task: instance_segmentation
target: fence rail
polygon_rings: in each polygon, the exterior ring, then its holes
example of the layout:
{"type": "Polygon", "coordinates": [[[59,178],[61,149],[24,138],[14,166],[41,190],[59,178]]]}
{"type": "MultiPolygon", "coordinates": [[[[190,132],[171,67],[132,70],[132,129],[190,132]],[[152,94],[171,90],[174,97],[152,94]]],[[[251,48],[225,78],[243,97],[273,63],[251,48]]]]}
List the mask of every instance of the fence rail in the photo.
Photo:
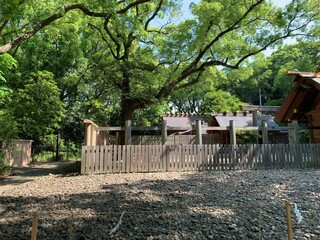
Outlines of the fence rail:
{"type": "Polygon", "coordinates": [[[121,145],[99,146],[82,146],[82,153],[81,173],[86,174],[104,173],[145,172],[178,171],[202,171],[213,170],[260,169],[295,168],[303,168],[320,167],[320,144],[248,144],[244,145],[142,145],[121,145]]]}

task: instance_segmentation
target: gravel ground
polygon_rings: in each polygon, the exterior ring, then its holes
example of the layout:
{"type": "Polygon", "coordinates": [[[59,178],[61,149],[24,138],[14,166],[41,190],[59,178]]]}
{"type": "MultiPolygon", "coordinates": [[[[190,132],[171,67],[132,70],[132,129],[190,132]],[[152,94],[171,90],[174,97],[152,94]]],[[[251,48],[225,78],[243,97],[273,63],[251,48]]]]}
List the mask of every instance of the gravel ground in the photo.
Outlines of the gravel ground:
{"type": "Polygon", "coordinates": [[[284,204],[286,199],[296,203],[303,217],[302,223],[298,224],[292,209],[292,219],[294,231],[294,239],[320,239],[320,171],[314,170],[269,170],[267,171],[254,171],[154,173],[95,175],[52,175],[40,177],[33,181],[25,183],[0,196],[0,240],[30,239],[31,233],[31,213],[35,211],[39,212],[38,229],[38,239],[172,239],[176,240],[193,239],[287,239],[287,230],[284,204]],[[119,222],[119,227],[115,228],[119,222]]]}

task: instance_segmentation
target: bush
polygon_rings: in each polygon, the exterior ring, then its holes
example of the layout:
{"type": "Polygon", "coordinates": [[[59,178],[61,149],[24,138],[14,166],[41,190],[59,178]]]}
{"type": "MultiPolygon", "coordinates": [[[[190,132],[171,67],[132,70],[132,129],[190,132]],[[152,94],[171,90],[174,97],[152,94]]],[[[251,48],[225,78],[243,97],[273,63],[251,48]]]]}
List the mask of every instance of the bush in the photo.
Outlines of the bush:
{"type": "Polygon", "coordinates": [[[51,162],[55,161],[55,157],[54,152],[48,151],[44,151],[39,153],[35,155],[34,154],[32,161],[37,162],[51,162]]]}
{"type": "Polygon", "coordinates": [[[5,154],[3,150],[0,150],[0,176],[6,175],[10,173],[11,173],[12,169],[12,167],[10,165],[8,160],[6,159],[5,154]]]}
{"type": "Polygon", "coordinates": [[[261,137],[258,131],[243,131],[239,130],[241,131],[236,131],[236,134],[237,144],[255,144],[259,143],[259,138],[261,137]]]}

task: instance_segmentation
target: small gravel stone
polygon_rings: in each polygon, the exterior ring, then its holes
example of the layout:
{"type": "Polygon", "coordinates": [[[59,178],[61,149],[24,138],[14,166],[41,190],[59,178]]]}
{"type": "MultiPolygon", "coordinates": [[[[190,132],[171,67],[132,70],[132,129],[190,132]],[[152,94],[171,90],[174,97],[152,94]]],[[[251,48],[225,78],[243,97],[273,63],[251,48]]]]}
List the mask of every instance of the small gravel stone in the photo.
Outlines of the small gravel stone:
{"type": "Polygon", "coordinates": [[[292,218],[294,231],[296,239],[320,239],[320,170],[266,170],[262,171],[195,172],[180,172],[121,174],[72,176],[55,175],[40,177],[33,181],[18,186],[11,191],[4,193],[0,198],[1,213],[0,224],[1,240],[30,239],[31,217],[33,212],[39,212],[38,239],[147,239],[152,240],[173,239],[177,240],[188,239],[270,239],[285,240],[287,227],[284,205],[285,199],[296,203],[303,217],[302,223],[298,225],[293,211],[292,218]],[[118,224],[117,230],[112,236],[108,234],[118,224]]]}

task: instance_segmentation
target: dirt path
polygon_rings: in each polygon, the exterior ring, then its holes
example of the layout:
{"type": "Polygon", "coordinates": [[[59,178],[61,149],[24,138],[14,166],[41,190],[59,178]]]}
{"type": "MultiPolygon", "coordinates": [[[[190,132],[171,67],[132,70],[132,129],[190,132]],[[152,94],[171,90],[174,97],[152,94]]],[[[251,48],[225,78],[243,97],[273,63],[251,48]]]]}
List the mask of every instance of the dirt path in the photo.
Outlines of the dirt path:
{"type": "Polygon", "coordinates": [[[52,174],[66,174],[72,172],[76,172],[79,164],[75,162],[54,162],[56,163],[34,164],[29,166],[21,167],[17,167],[13,169],[12,175],[0,178],[0,195],[7,191],[14,189],[18,185],[31,181],[32,181],[38,177],[45,176],[52,174]]]}

